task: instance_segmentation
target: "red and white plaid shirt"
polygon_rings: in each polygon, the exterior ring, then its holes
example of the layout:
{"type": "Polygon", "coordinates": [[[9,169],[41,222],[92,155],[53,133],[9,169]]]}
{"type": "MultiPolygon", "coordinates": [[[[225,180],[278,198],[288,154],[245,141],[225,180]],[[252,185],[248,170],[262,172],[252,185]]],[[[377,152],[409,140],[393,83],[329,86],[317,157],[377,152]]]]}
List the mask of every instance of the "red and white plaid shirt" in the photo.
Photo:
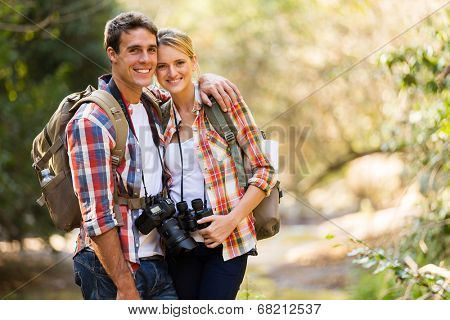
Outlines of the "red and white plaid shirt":
{"type": "MultiPolygon", "coordinates": [[[[245,193],[244,187],[240,189],[237,174],[236,167],[227,142],[214,129],[207,119],[203,109],[197,112],[197,116],[192,126],[194,142],[194,150],[198,150],[197,156],[205,181],[207,192],[214,215],[226,215],[236,206],[245,193]]],[[[261,149],[263,138],[248,107],[243,100],[233,107],[228,114],[237,129],[238,135],[236,140],[239,146],[243,151],[251,167],[253,174],[248,181],[248,185],[253,185],[261,189],[268,195],[277,182],[277,178],[274,169],[261,149]]],[[[256,244],[256,237],[253,214],[250,214],[240,222],[238,226],[223,243],[223,257],[225,261],[244,254],[255,248],[256,244]]],[[[175,123],[175,111],[171,108],[169,121],[164,136],[164,140],[166,148],[172,139],[172,135],[176,132],[175,123]]],[[[177,122],[181,120],[177,115],[177,122]]]]}
{"type": "MultiPolygon", "coordinates": [[[[116,133],[112,123],[105,112],[94,103],[87,103],[82,105],[67,126],[66,131],[69,161],[72,173],[74,190],[79,200],[82,216],[82,223],[77,241],[76,253],[86,247],[92,246],[90,237],[97,236],[104,233],[118,225],[113,208],[113,198],[114,186],[112,168],[111,150],[116,146],[116,133]]],[[[139,196],[142,182],[141,146],[129,128],[124,157],[117,169],[117,184],[120,194],[125,194],[139,196]]],[[[139,209],[132,210],[123,204],[120,208],[124,225],[118,229],[119,237],[122,251],[126,260],[132,263],[139,263],[138,253],[139,247],[139,233],[134,223],[139,214],[139,209]]],[[[170,96],[156,87],[151,87],[152,93],[163,102],[168,100],[170,96]]],[[[112,76],[106,75],[99,78],[99,90],[108,90],[107,84],[112,76]]],[[[162,144],[162,134],[160,133],[161,142],[162,144]]]]}

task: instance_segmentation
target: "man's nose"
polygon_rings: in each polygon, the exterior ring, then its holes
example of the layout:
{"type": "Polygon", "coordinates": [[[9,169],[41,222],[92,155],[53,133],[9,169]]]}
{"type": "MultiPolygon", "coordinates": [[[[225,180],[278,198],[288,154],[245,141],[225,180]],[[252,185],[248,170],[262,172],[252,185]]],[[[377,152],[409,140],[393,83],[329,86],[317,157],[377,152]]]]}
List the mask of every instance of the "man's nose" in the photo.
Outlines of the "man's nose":
{"type": "Polygon", "coordinates": [[[140,57],[139,61],[142,63],[145,63],[149,61],[149,56],[148,52],[145,51],[144,50],[140,56],[140,57]]]}

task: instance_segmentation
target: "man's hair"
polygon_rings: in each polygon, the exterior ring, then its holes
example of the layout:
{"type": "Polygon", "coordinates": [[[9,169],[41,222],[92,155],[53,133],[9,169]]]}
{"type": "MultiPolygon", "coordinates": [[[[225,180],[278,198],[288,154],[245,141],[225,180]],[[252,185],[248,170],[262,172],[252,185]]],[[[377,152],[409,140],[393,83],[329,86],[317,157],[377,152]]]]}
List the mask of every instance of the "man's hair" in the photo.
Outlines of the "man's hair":
{"type": "Polygon", "coordinates": [[[122,32],[126,32],[133,29],[142,28],[146,29],[156,37],[158,32],[158,30],[154,23],[146,16],[139,12],[123,12],[107,22],[105,27],[104,38],[104,46],[106,50],[109,46],[117,53],[119,53],[120,41],[122,32]]]}

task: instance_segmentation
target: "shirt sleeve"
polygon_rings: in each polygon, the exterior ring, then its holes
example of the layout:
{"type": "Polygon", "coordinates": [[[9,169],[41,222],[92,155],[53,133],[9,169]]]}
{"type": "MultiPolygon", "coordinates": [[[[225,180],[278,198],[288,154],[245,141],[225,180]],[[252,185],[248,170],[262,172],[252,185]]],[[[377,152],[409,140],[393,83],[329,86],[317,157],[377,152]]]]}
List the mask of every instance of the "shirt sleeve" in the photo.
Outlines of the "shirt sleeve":
{"type": "Polygon", "coordinates": [[[277,180],[277,176],[274,169],[269,160],[262,150],[263,137],[253,117],[249,108],[242,99],[239,103],[233,106],[228,114],[236,127],[237,131],[237,142],[247,158],[248,158],[253,174],[248,181],[248,185],[254,185],[266,193],[266,196],[270,195],[270,191],[276,184],[277,180]]]}
{"type": "Polygon", "coordinates": [[[113,200],[114,184],[112,171],[111,154],[111,150],[116,143],[102,122],[90,114],[90,116],[73,119],[69,122],[66,131],[67,143],[69,162],[73,179],[73,187],[79,201],[82,217],[82,226],[86,229],[87,233],[90,237],[102,234],[118,225],[113,209],[113,200]]]}

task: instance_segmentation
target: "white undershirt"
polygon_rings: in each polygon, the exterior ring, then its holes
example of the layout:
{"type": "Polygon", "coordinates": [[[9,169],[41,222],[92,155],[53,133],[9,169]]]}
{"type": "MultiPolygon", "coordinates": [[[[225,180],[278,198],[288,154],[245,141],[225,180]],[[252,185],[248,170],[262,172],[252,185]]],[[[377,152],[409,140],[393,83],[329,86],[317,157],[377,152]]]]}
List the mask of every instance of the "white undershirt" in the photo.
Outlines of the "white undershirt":
{"type": "MultiPolygon", "coordinates": [[[[145,185],[148,195],[155,195],[162,191],[162,169],[156,145],[153,143],[152,132],[149,123],[148,116],[142,103],[130,104],[129,107],[131,119],[137,137],[140,150],[144,175],[145,185]]],[[[160,242],[160,236],[156,229],[154,229],[147,235],[140,234],[139,238],[140,246],[138,252],[139,258],[147,257],[157,255],[163,255],[163,253],[160,242]]],[[[144,189],[144,185],[142,182],[140,193],[141,198],[145,195],[144,189]]],[[[160,151],[162,156],[162,148],[160,145],[160,151]]],[[[139,214],[143,213],[141,209],[139,214]]],[[[141,174],[140,170],[137,174],[141,174]]],[[[158,124],[157,127],[159,131],[158,124]]]]}
{"type": "MultiPolygon", "coordinates": [[[[191,201],[197,198],[204,200],[204,177],[199,164],[194,146],[194,139],[192,138],[181,143],[181,146],[183,154],[183,200],[188,203],[189,208],[192,208],[191,201]]],[[[181,181],[182,177],[181,166],[181,160],[178,142],[168,144],[165,156],[165,163],[170,172],[172,181],[170,188],[170,195],[172,200],[176,203],[181,201],[181,181]]],[[[197,242],[205,242],[198,232],[193,232],[191,234],[197,242]]],[[[211,208],[209,199],[206,193],[207,207],[211,208]]]]}

